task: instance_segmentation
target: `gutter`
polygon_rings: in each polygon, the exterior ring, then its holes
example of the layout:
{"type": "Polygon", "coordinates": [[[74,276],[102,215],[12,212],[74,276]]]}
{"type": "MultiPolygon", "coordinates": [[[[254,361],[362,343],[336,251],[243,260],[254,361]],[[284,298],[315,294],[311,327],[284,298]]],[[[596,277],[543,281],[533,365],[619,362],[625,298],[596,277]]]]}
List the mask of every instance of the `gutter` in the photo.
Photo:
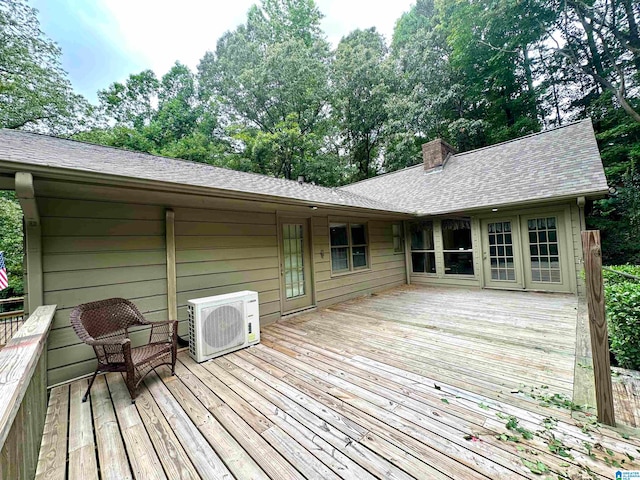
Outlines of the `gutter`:
{"type": "Polygon", "coordinates": [[[579,197],[595,199],[605,198],[609,192],[608,190],[595,190],[583,192],[578,192],[571,194],[553,197],[546,197],[537,199],[525,200],[517,202],[495,204],[491,204],[475,207],[471,207],[458,210],[446,210],[434,212],[417,212],[414,216],[421,217],[438,216],[442,215],[455,214],[484,211],[494,208],[503,209],[510,209],[525,206],[529,206],[555,202],[574,201],[579,197]]]}
{"type": "MultiPolygon", "coordinates": [[[[87,183],[124,188],[136,188],[145,190],[207,196],[211,198],[232,199],[251,201],[257,201],[296,206],[326,208],[330,209],[369,212],[375,212],[380,215],[406,219],[472,212],[484,211],[492,208],[515,208],[527,205],[534,205],[552,202],[572,201],[581,196],[596,199],[606,197],[609,193],[608,189],[578,192],[561,196],[485,205],[460,209],[429,212],[395,210],[391,204],[388,208],[376,208],[347,205],[340,203],[330,203],[264,194],[217,188],[191,185],[107,174],[21,163],[4,161],[0,160],[0,169],[5,169],[12,173],[16,171],[29,171],[35,174],[40,174],[40,178],[87,183]]],[[[375,200],[369,197],[362,197],[367,200],[375,200]]],[[[345,190],[346,194],[357,195],[350,192],[345,190]]],[[[0,175],[0,180],[7,178],[0,175]]]]}
{"type": "MultiPolygon", "coordinates": [[[[142,179],[133,177],[121,176],[54,167],[50,167],[25,163],[4,161],[0,160],[0,168],[12,173],[18,171],[28,171],[41,178],[88,183],[125,188],[130,187],[147,190],[207,196],[207,197],[256,201],[308,207],[314,206],[331,209],[367,211],[390,216],[410,218],[416,214],[407,211],[388,209],[346,205],[341,203],[330,203],[264,194],[209,187],[142,179]]],[[[362,197],[367,200],[373,200],[366,197],[362,197]]],[[[348,192],[349,195],[355,195],[348,192]]]]}

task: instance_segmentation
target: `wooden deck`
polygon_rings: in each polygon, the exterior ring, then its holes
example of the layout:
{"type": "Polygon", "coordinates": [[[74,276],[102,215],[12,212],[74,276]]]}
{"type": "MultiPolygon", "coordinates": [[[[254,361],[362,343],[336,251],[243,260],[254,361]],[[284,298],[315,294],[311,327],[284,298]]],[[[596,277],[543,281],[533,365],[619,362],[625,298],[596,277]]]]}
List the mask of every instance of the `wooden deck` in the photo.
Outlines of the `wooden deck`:
{"type": "Polygon", "coordinates": [[[80,403],[86,380],[52,389],[37,478],[350,478],[362,480],[370,478],[419,479],[612,478],[618,468],[640,470],[640,440],[591,423],[579,423],[572,419],[570,409],[556,407],[572,396],[576,330],[576,298],[571,296],[489,291],[405,287],[296,317],[263,329],[263,344],[201,364],[194,363],[185,351],[180,354],[175,378],[165,368],[148,376],[135,405],[131,404],[121,375],[111,374],[98,378],[87,403],[80,403]]]}
{"type": "Polygon", "coordinates": [[[612,368],[613,375],[612,384],[613,388],[614,406],[617,422],[640,430],[640,372],[618,368],[612,368]]]}

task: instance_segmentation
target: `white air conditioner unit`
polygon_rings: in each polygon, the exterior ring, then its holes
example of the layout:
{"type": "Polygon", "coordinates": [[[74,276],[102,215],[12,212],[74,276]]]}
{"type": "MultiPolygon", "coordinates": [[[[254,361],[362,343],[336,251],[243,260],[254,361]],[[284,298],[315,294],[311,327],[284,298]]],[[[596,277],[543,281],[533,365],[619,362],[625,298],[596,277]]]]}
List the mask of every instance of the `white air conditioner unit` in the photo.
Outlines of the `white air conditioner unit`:
{"type": "Polygon", "coordinates": [[[191,357],[198,363],[260,342],[259,314],[258,293],[251,291],[241,291],[233,293],[190,300],[188,302],[189,330],[190,336],[189,349],[191,357]]]}

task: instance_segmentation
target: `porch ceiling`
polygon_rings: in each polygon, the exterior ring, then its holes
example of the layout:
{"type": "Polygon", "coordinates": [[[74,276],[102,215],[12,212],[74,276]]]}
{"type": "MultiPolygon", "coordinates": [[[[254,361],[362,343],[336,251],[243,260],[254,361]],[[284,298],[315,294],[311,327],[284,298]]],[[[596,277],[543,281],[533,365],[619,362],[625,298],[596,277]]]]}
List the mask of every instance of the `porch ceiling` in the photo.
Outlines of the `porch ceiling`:
{"type": "Polygon", "coordinates": [[[588,469],[598,478],[613,478],[613,460],[630,469],[640,469],[637,438],[625,440],[612,430],[577,424],[566,409],[543,406],[528,394],[544,395],[561,394],[571,399],[575,350],[576,300],[575,296],[474,290],[404,287],[300,316],[263,328],[261,345],[198,365],[183,351],[173,378],[166,369],[148,377],[135,405],[131,404],[120,373],[98,378],[87,403],[80,403],[86,380],[52,389],[38,472],[40,478],[279,478],[539,478],[528,467],[543,464],[548,476],[571,476],[588,469]],[[549,443],[553,437],[566,455],[551,454],[549,443]]]}

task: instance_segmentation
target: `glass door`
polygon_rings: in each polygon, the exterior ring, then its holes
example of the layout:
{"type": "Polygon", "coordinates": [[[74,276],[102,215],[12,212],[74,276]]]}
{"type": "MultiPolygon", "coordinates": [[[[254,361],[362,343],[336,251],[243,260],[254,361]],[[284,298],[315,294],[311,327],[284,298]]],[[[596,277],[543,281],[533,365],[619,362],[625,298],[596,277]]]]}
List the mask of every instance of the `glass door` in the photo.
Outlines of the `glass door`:
{"type": "Polygon", "coordinates": [[[502,219],[488,219],[482,221],[483,239],[483,254],[485,286],[497,288],[523,288],[519,262],[519,251],[518,226],[516,220],[509,218],[502,219]]]}
{"type": "Polygon", "coordinates": [[[522,218],[523,241],[525,242],[524,256],[525,260],[525,280],[528,289],[551,291],[570,291],[567,259],[564,250],[564,231],[562,222],[563,216],[559,214],[545,214],[547,215],[529,216],[522,218]]]}
{"type": "Polygon", "coordinates": [[[310,263],[308,219],[291,219],[281,218],[279,222],[281,259],[280,260],[281,294],[284,313],[305,308],[312,305],[312,297],[310,289],[311,272],[310,263]]]}

